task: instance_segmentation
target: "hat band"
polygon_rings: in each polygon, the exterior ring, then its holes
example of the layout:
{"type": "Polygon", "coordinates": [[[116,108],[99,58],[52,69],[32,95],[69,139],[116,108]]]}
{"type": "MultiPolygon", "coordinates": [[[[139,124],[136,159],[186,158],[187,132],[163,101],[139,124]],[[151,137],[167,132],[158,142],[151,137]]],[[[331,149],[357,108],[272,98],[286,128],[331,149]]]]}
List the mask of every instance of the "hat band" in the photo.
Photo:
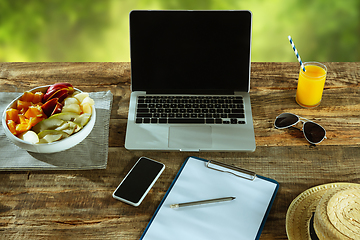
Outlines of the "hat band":
{"type": "Polygon", "coordinates": [[[315,211],[314,213],[313,211],[312,216],[309,223],[309,231],[311,240],[320,240],[317,235],[314,228],[314,219],[315,211]]]}

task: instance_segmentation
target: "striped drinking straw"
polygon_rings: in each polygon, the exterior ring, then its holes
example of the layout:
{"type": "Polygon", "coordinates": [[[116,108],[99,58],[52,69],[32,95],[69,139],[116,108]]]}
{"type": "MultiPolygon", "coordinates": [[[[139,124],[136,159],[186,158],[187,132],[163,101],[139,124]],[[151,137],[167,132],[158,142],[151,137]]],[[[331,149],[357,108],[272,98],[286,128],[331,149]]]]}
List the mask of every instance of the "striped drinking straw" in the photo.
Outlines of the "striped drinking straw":
{"type": "Polygon", "coordinates": [[[301,59],[295,46],[290,35],[289,34],[288,38],[292,47],[299,62],[301,66],[301,67],[305,73],[305,68],[301,59]]]}

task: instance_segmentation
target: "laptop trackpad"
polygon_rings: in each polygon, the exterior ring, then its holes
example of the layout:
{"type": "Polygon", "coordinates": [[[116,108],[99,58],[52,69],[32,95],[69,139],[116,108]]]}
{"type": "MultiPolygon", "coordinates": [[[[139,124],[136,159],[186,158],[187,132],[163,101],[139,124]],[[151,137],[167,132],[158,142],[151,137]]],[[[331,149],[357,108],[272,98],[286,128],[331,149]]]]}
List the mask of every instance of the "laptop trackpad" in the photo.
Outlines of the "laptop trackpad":
{"type": "Polygon", "coordinates": [[[169,132],[169,148],[176,148],[182,150],[189,150],[196,151],[200,149],[207,149],[211,148],[212,144],[212,140],[211,136],[212,134],[212,130],[210,126],[183,126],[179,127],[170,127],[169,132]]]}

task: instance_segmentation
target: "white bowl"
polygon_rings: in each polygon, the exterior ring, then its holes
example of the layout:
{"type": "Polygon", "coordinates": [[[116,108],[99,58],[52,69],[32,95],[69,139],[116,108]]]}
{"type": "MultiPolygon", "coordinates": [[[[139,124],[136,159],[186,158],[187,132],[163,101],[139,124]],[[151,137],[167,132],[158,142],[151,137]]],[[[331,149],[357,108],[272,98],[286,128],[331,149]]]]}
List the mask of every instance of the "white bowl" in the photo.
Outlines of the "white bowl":
{"type": "MultiPolygon", "coordinates": [[[[16,105],[16,101],[23,95],[21,95],[12,101],[5,109],[2,116],[2,125],[4,129],[5,134],[14,144],[23,149],[31,152],[44,153],[53,153],[63,151],[73,147],[84,140],[90,133],[95,125],[96,115],[95,107],[92,105],[92,115],[88,123],[78,132],[66,138],[51,143],[33,144],[22,140],[11,133],[7,126],[6,121],[6,110],[16,105]]],[[[40,91],[45,93],[47,89],[50,85],[46,86],[43,86],[32,89],[29,91],[34,93],[40,91]]],[[[74,88],[77,91],[82,92],[80,89],[74,88]]]]}

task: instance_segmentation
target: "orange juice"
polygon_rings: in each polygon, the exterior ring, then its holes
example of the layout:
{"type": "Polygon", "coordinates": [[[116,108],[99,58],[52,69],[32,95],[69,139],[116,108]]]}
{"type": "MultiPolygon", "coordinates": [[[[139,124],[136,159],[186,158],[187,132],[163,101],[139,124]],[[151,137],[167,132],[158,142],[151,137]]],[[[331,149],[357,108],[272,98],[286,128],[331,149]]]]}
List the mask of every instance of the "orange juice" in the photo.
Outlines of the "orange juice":
{"type": "Polygon", "coordinates": [[[325,82],[327,69],[325,65],[315,62],[304,63],[305,69],[305,73],[300,66],[300,71],[298,81],[296,96],[296,100],[299,105],[305,107],[310,108],[315,107],[319,105],[321,101],[325,82]]]}

